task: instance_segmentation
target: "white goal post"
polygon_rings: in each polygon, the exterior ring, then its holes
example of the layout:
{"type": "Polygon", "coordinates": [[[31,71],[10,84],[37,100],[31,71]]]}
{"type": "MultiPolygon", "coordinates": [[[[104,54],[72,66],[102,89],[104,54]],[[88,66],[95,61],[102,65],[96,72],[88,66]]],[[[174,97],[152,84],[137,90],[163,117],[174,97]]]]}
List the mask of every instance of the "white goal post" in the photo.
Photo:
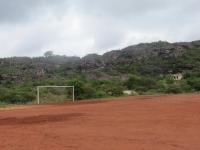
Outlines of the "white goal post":
{"type": "Polygon", "coordinates": [[[40,88],[72,88],[73,92],[72,90],[73,98],[72,97],[74,103],[75,100],[74,91],[74,86],[37,86],[37,104],[40,104],[40,88]]]}

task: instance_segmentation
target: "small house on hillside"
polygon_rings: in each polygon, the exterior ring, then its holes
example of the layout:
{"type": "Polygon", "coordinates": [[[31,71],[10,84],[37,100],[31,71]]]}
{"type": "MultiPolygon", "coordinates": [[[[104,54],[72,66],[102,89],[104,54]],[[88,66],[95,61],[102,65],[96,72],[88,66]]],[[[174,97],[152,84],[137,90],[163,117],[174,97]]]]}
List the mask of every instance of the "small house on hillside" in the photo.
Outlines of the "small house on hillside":
{"type": "Polygon", "coordinates": [[[138,93],[136,91],[132,90],[127,90],[123,91],[123,94],[126,95],[138,95],[138,93]]]}
{"type": "Polygon", "coordinates": [[[179,81],[177,80],[182,80],[183,79],[183,75],[180,73],[176,73],[178,74],[172,74],[172,77],[173,79],[179,81]]]}

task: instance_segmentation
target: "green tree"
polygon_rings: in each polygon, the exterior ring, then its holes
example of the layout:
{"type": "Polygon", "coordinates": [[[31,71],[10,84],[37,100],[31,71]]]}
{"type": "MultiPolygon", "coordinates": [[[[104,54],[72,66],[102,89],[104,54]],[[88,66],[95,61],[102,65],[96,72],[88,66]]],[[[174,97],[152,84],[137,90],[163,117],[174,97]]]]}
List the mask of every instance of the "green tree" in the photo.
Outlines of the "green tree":
{"type": "Polygon", "coordinates": [[[54,56],[54,55],[53,51],[46,51],[44,54],[44,55],[46,58],[54,56]]]}

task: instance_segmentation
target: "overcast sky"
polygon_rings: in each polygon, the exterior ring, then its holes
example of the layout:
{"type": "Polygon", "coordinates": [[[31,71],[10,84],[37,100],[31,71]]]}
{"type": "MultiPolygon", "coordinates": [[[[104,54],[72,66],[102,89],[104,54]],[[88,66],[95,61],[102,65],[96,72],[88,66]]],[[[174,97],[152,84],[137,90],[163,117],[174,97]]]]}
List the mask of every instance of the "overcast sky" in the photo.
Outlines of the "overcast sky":
{"type": "Polygon", "coordinates": [[[42,55],[46,50],[51,50],[58,54],[71,56],[72,55],[83,56],[89,53],[97,53],[101,54],[106,51],[117,49],[142,42],[149,42],[161,40],[172,42],[200,40],[200,0],[0,0],[0,57],[15,56],[37,56],[42,55]]]}

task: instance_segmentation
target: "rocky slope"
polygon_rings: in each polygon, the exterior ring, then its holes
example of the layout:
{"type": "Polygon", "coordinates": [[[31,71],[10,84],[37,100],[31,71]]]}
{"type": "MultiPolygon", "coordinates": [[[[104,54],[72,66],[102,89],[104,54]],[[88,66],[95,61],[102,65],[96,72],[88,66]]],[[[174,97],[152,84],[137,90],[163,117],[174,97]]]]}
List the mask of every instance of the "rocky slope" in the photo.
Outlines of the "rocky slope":
{"type": "Polygon", "coordinates": [[[107,79],[115,77],[125,78],[129,74],[155,75],[159,75],[172,73],[183,72],[200,72],[200,41],[187,42],[177,43],[171,43],[159,41],[159,42],[148,43],[144,43],[127,47],[123,49],[119,50],[114,50],[106,53],[102,55],[94,54],[89,54],[82,58],[76,57],[59,56],[30,58],[26,57],[0,58],[0,82],[7,80],[21,82],[30,79],[34,80],[42,78],[47,78],[53,76],[64,76],[76,74],[84,74],[91,78],[102,79],[107,79]]]}

